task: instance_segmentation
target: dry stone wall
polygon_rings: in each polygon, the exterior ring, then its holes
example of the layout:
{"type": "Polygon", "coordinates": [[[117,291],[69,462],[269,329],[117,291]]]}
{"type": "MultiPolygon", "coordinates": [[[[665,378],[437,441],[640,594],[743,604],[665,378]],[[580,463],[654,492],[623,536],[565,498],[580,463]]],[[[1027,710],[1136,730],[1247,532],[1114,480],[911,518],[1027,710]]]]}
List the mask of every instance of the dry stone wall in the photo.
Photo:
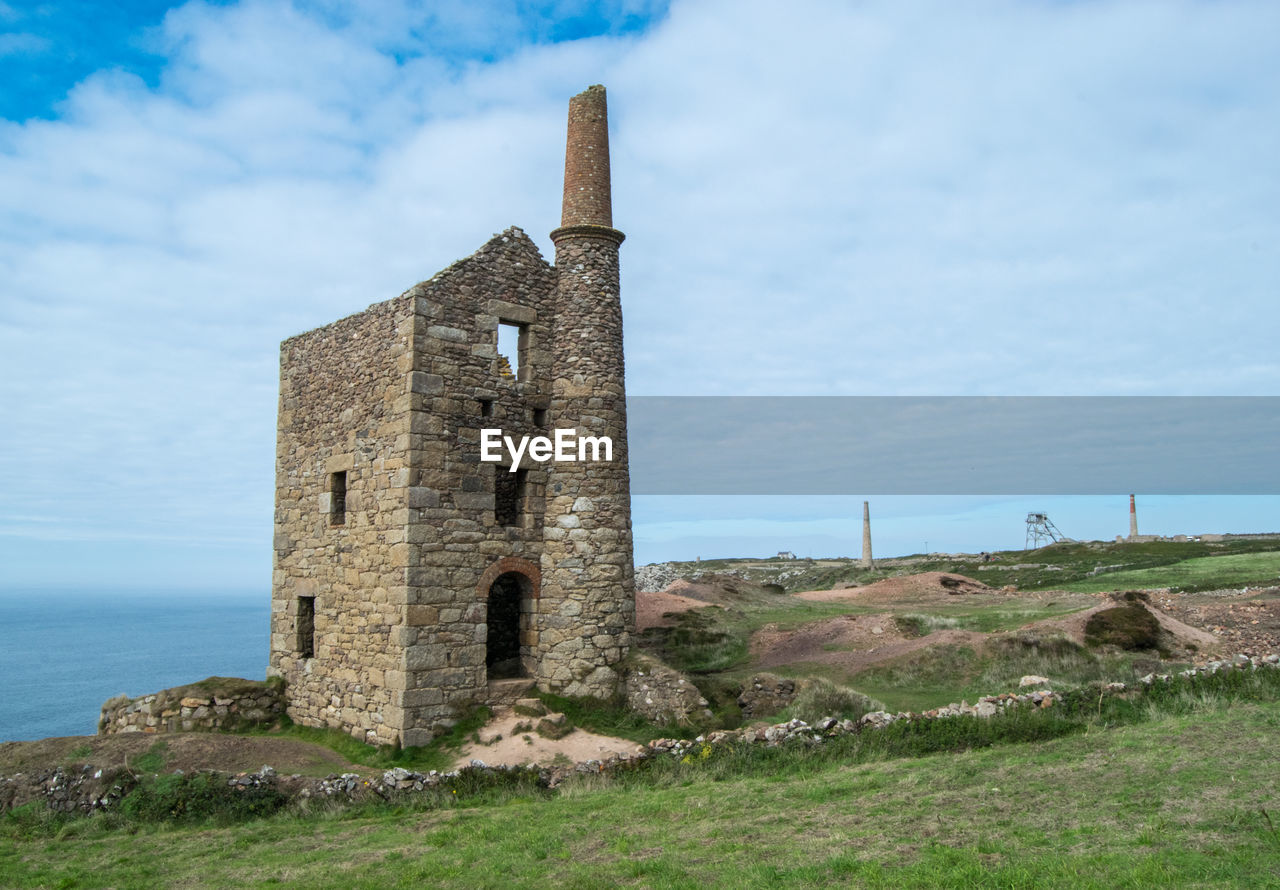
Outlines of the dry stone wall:
{"type": "Polygon", "coordinates": [[[201,683],[178,687],[134,698],[123,695],[115,697],[104,703],[98,725],[98,735],[134,732],[155,733],[232,731],[275,724],[285,713],[285,696],[279,683],[265,683],[216,677],[211,677],[201,683]]]}

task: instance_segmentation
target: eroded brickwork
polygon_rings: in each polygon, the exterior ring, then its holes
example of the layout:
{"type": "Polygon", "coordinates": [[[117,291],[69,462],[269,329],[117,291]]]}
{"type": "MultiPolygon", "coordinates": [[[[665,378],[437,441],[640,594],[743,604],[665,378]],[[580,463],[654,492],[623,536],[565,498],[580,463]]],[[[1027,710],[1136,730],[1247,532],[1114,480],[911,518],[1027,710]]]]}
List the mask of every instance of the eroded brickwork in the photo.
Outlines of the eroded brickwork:
{"type": "Polygon", "coordinates": [[[476,252],[395,299],[282,344],[271,671],[288,680],[289,715],[300,724],[337,727],[371,743],[423,744],[472,702],[483,701],[495,676],[523,675],[545,689],[572,695],[611,695],[619,682],[613,668],[626,652],[635,618],[617,251],[623,235],[611,227],[605,90],[594,86],[571,101],[563,227],[554,233],[558,265],[551,267],[521,229],[507,229],[476,252]],[[612,462],[525,463],[512,474],[508,455],[497,464],[480,462],[481,429],[500,428],[507,436],[551,435],[556,427],[613,439],[612,462]],[[505,357],[497,349],[500,328],[519,344],[505,357]]]}

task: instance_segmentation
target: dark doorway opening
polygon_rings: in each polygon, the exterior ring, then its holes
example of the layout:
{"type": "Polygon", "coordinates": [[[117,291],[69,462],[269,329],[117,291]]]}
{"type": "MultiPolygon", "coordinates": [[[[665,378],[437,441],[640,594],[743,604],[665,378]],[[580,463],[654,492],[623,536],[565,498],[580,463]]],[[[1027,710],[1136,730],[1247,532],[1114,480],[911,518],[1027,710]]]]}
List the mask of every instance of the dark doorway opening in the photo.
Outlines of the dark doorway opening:
{"type": "Polygon", "coordinates": [[[486,664],[489,680],[527,676],[522,657],[521,635],[527,628],[531,604],[528,579],[516,572],[507,572],[497,577],[490,587],[488,601],[486,664]]]}

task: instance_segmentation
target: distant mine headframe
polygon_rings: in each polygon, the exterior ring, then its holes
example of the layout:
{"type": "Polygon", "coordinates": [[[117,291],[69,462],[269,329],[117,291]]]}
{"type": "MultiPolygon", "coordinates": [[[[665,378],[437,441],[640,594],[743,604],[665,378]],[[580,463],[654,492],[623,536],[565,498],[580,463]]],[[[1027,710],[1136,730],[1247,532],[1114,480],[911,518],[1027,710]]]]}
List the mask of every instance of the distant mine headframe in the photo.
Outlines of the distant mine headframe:
{"type": "Polygon", "coordinates": [[[1027,514],[1026,521],[1026,536],[1024,549],[1038,549],[1043,543],[1070,543],[1074,540],[1063,535],[1045,513],[1032,512],[1027,514]]]}

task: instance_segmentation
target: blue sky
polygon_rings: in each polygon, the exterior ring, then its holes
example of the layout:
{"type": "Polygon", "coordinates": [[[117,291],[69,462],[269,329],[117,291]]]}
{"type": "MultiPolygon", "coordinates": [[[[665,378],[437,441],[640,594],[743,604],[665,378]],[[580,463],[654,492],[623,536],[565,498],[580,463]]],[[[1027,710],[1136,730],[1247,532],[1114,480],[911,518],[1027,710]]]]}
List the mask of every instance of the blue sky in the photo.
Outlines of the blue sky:
{"type": "MultiPolygon", "coordinates": [[[[516,223],[549,255],[558,214],[566,99],[592,82],[609,86],[616,224],[627,233],[623,263],[629,393],[655,395],[1280,395],[1276,297],[1280,276],[1280,6],[1270,2],[858,2],[715,0],[555,4],[274,2],[239,3],[0,3],[0,479],[0,585],[267,586],[269,578],[278,341],[398,294],[516,223]]],[[[857,551],[859,499],[636,499],[637,558],[857,551]]],[[[1042,508],[1075,537],[1108,537],[1127,531],[1125,492],[1110,498],[877,499],[877,551],[1019,547],[1025,511],[1042,508]]],[[[1144,532],[1280,530],[1276,498],[1143,498],[1144,532]]]]}

